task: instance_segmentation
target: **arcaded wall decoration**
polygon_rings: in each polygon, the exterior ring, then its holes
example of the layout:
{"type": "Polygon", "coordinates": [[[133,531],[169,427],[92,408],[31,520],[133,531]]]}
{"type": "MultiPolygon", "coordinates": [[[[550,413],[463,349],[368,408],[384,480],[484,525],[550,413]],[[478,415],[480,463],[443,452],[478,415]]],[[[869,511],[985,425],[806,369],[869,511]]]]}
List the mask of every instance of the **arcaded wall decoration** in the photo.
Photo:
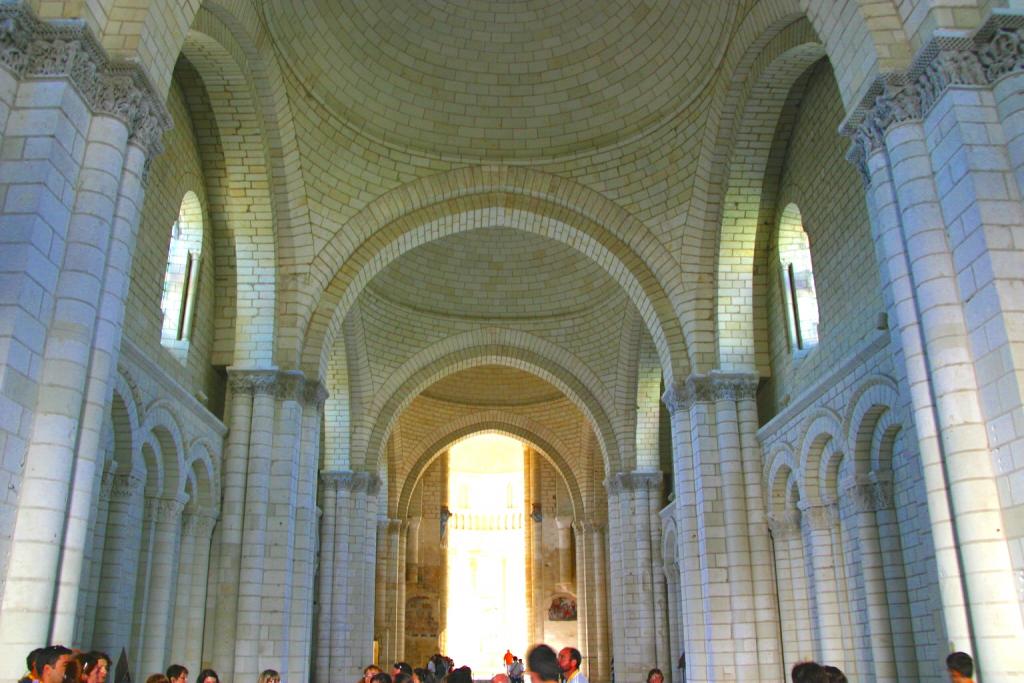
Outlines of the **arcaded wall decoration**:
{"type": "Polygon", "coordinates": [[[854,139],[847,158],[858,167],[866,184],[871,181],[865,163],[869,156],[882,147],[885,135],[892,126],[908,120],[919,120],[925,117],[944,92],[952,85],[981,86],[990,85],[1006,74],[1024,69],[1024,16],[995,13],[972,37],[936,36],[921,51],[913,66],[905,72],[881,75],[840,129],[841,133],[854,139]]]}
{"type": "Polygon", "coordinates": [[[173,124],[170,114],[141,68],[134,63],[109,60],[98,42],[83,21],[42,22],[23,5],[1,5],[0,10],[0,63],[20,79],[40,79],[67,78],[80,93],[94,113],[112,116],[123,121],[129,129],[129,139],[146,151],[148,170],[149,161],[162,151],[161,137],[173,124]]]}

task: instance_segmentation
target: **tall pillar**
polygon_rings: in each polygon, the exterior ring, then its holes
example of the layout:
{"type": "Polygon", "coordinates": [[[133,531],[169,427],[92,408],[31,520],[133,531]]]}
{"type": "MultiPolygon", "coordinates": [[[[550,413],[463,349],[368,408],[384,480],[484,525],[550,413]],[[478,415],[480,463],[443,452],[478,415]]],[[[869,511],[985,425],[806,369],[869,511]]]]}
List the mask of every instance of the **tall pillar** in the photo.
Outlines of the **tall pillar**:
{"type": "MultiPolygon", "coordinates": [[[[76,24],[51,25],[37,20],[25,6],[4,7],[5,37],[3,90],[5,150],[22,149],[25,159],[5,158],[6,181],[0,192],[7,200],[4,210],[5,240],[0,269],[15,296],[3,302],[11,312],[0,329],[0,349],[18,349],[16,356],[1,351],[0,363],[21,380],[6,383],[0,398],[0,411],[13,425],[23,425],[4,441],[4,461],[25,463],[19,486],[21,491],[13,528],[4,530],[5,588],[0,613],[0,641],[10,675],[18,668],[18,654],[43,642],[70,641],[75,634],[79,596],[83,588],[83,558],[95,501],[97,447],[80,452],[81,442],[98,439],[99,420],[83,425],[83,411],[102,401],[103,391],[89,395],[90,366],[101,353],[99,373],[113,364],[111,330],[100,323],[104,316],[119,316],[114,308],[103,309],[114,261],[118,271],[131,258],[112,243],[129,139],[139,140],[141,149],[159,150],[158,139],[171,120],[138,68],[110,64],[89,31],[76,24]]],[[[145,152],[136,148],[137,160],[145,159],[145,152]]],[[[132,194],[138,200],[136,172],[132,194]]],[[[133,173],[142,167],[133,161],[133,173]]]]}
{"type": "Polygon", "coordinates": [[[211,512],[195,508],[187,509],[182,515],[180,548],[177,573],[177,584],[173,614],[173,628],[170,653],[190,671],[202,669],[203,630],[205,621],[210,547],[215,518],[211,512]]]}
{"type": "Polygon", "coordinates": [[[610,683],[610,661],[607,580],[607,559],[604,540],[605,526],[594,522],[576,521],[574,525],[579,550],[577,554],[577,591],[585,603],[586,639],[582,644],[585,649],[588,668],[588,678],[593,683],[610,683]]]}
{"type": "Polygon", "coordinates": [[[406,548],[406,581],[417,585],[419,581],[419,547],[420,545],[419,534],[423,519],[422,516],[415,516],[408,520],[408,530],[406,548]]]}
{"type": "Polygon", "coordinates": [[[619,595],[614,622],[615,679],[636,680],[644,677],[657,657],[655,616],[656,610],[653,582],[654,562],[651,544],[652,535],[650,510],[652,497],[660,500],[662,477],[660,472],[632,472],[617,474],[606,482],[609,495],[609,529],[610,543],[617,547],[618,561],[612,563],[611,583],[618,589],[612,592],[619,595]]]}
{"type": "Polygon", "coordinates": [[[158,671],[165,667],[170,653],[171,627],[176,597],[178,562],[181,535],[182,513],[185,501],[180,499],[153,499],[149,504],[154,524],[148,593],[146,604],[146,618],[142,634],[140,658],[142,663],[141,670],[158,671]]]}
{"type": "Polygon", "coordinates": [[[1018,429],[1001,429],[998,425],[1020,423],[1024,415],[1020,376],[1024,363],[1019,354],[1023,305],[1018,294],[1020,263],[1013,237],[1024,219],[1018,170],[1022,159],[1016,130],[1014,84],[1003,87],[998,82],[1024,67],[1018,14],[994,14],[970,41],[937,35],[923,50],[905,86],[889,87],[845,126],[854,137],[853,158],[862,161],[882,230],[900,238],[896,249],[888,248],[907,274],[910,290],[904,305],[897,307],[899,325],[917,325],[906,353],[915,420],[921,439],[936,439],[934,453],[928,453],[925,466],[947,632],[953,647],[972,651],[978,663],[978,678],[998,680],[1024,670],[1024,622],[1017,597],[1010,546],[1021,538],[1019,532],[1011,541],[1003,515],[1011,480],[1022,471],[1009,465],[1009,452],[1020,450],[1024,437],[1018,429]]]}
{"type": "Polygon", "coordinates": [[[838,519],[838,512],[833,505],[802,505],[800,516],[805,548],[810,557],[811,596],[814,607],[813,611],[816,642],[816,654],[823,661],[833,663],[841,669],[846,669],[846,652],[848,643],[845,639],[841,621],[841,597],[836,574],[835,557],[832,541],[832,530],[838,519]]]}
{"type": "Polygon", "coordinates": [[[374,599],[373,575],[377,560],[376,542],[368,530],[376,526],[377,503],[380,481],[376,475],[364,472],[340,471],[320,472],[323,509],[323,530],[332,530],[332,538],[320,546],[321,588],[329,580],[329,591],[321,590],[317,632],[317,664],[311,680],[322,682],[336,679],[340,672],[357,672],[372,659],[374,599]]]}
{"type": "Polygon", "coordinates": [[[574,593],[574,586],[572,554],[571,530],[572,518],[567,516],[555,516],[555,523],[557,535],[558,569],[558,582],[560,589],[574,593]]]}
{"type": "Polygon", "coordinates": [[[806,566],[803,537],[800,524],[800,513],[794,510],[769,513],[768,519],[775,560],[775,575],[777,579],[782,666],[787,671],[795,664],[802,661],[814,660],[815,656],[813,633],[810,627],[813,621],[810,605],[808,578],[806,566]]]}

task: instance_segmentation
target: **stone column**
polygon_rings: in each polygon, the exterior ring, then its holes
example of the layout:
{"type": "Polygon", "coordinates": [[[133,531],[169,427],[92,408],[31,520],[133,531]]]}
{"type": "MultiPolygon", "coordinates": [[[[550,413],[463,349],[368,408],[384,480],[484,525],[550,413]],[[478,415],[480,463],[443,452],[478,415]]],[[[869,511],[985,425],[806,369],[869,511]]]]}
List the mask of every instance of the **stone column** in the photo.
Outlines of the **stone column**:
{"type": "Polygon", "coordinates": [[[834,505],[807,505],[801,500],[801,524],[806,551],[809,555],[813,590],[811,596],[814,607],[814,621],[816,641],[816,652],[821,661],[833,663],[841,669],[846,669],[846,651],[848,644],[844,637],[841,619],[841,599],[836,572],[835,559],[832,541],[832,530],[838,519],[838,512],[834,505]]]}
{"type": "Polygon", "coordinates": [[[800,524],[800,513],[794,510],[768,514],[768,522],[774,549],[781,631],[781,657],[784,670],[790,670],[795,663],[815,659],[815,650],[811,626],[813,619],[811,610],[803,540],[800,524]]]}
{"type": "Polygon", "coordinates": [[[416,516],[408,520],[408,530],[406,548],[406,581],[417,585],[419,581],[419,548],[420,544],[419,537],[420,528],[423,520],[422,516],[416,516]]]}
{"type": "Polygon", "coordinates": [[[618,560],[612,563],[611,583],[618,588],[613,594],[620,593],[613,622],[616,678],[622,677],[626,680],[642,679],[657,657],[655,615],[656,609],[653,585],[653,557],[651,543],[652,535],[650,510],[652,497],[661,499],[661,474],[649,472],[618,473],[605,483],[609,493],[609,521],[610,543],[617,547],[618,560]]]}
{"type": "MultiPolygon", "coordinates": [[[[530,526],[530,534],[531,546],[527,554],[531,574],[529,584],[533,590],[527,596],[531,603],[534,616],[532,642],[544,642],[544,626],[546,610],[543,573],[543,522],[539,519],[532,519],[530,526]]],[[[544,510],[540,507],[542,500],[542,474],[540,457],[532,450],[528,468],[530,499],[530,515],[535,510],[542,515],[544,510]]]]}
{"type": "MultiPolygon", "coordinates": [[[[851,482],[842,494],[848,503],[841,506],[844,529],[850,528],[856,541],[853,553],[857,556],[866,611],[868,644],[866,657],[860,657],[868,667],[861,673],[878,681],[898,681],[901,677],[897,669],[890,610],[907,612],[900,617],[909,620],[905,584],[887,585],[876,511],[883,507],[892,507],[891,483],[866,481],[851,482]]],[[[914,662],[914,676],[902,675],[904,679],[916,677],[916,662],[914,662]]]]}
{"type": "Polygon", "coordinates": [[[380,556],[380,571],[377,575],[379,581],[383,578],[383,588],[377,592],[383,599],[383,604],[378,604],[377,609],[382,615],[382,623],[383,631],[376,633],[380,643],[380,661],[399,662],[399,616],[400,608],[398,603],[400,598],[399,583],[404,583],[404,576],[399,577],[401,546],[401,532],[402,522],[396,518],[380,522],[379,528],[383,531],[378,535],[379,543],[383,543],[384,550],[380,556]]]}
{"type": "Polygon", "coordinates": [[[174,611],[177,584],[176,575],[179,568],[179,552],[181,536],[182,513],[185,501],[181,499],[161,499],[150,500],[149,509],[154,523],[152,541],[150,572],[146,602],[146,616],[142,632],[140,652],[141,670],[158,671],[166,666],[170,652],[171,621],[174,611]]]}
{"type": "Polygon", "coordinates": [[[113,473],[108,471],[102,475],[102,480],[98,492],[98,501],[92,529],[92,540],[87,548],[86,561],[88,572],[85,582],[85,591],[80,609],[77,642],[93,642],[97,602],[102,570],[109,512],[110,494],[114,479],[113,473]]]}
{"type": "Polygon", "coordinates": [[[364,472],[330,471],[320,473],[323,508],[322,529],[333,531],[320,549],[321,592],[317,631],[317,665],[311,680],[322,682],[336,679],[340,672],[358,672],[372,657],[374,599],[373,574],[377,559],[376,543],[368,532],[368,520],[375,525],[380,480],[376,475],[364,472]],[[330,582],[325,592],[325,580],[330,582]]]}
{"type": "Polygon", "coordinates": [[[116,474],[113,480],[108,507],[107,546],[103,561],[96,613],[93,645],[98,649],[110,653],[129,647],[134,607],[143,524],[143,495],[145,482],[142,478],[129,474],[116,474]]]}
{"type": "Polygon", "coordinates": [[[578,520],[574,525],[579,550],[577,556],[577,594],[585,605],[585,613],[580,616],[586,619],[586,640],[582,644],[585,649],[589,680],[593,683],[610,683],[610,664],[608,600],[607,589],[607,559],[604,540],[605,528],[602,524],[578,520]]]}
{"type": "Polygon", "coordinates": [[[179,554],[177,584],[173,614],[173,627],[170,653],[191,671],[200,671],[202,666],[203,633],[205,621],[210,547],[215,518],[210,511],[196,509],[186,510],[182,515],[180,550],[179,554]]]}
{"type": "Polygon", "coordinates": [[[895,210],[883,218],[896,222],[912,291],[903,312],[920,327],[908,353],[923,355],[923,372],[907,361],[918,433],[924,440],[937,435],[937,459],[929,455],[926,466],[947,632],[953,647],[974,651],[981,677],[1004,677],[1024,667],[1024,625],[1016,589],[1000,495],[1010,478],[999,474],[995,459],[1019,448],[1023,437],[1014,429],[1001,430],[996,425],[1020,421],[1023,394],[1015,376],[1023,364],[1012,349],[1020,342],[1019,319],[1024,306],[1014,292],[1020,271],[1011,238],[1024,220],[1019,183],[1014,178],[1019,150],[1009,158],[1000,118],[1013,129],[1011,95],[1003,90],[997,96],[986,86],[1023,66],[1018,15],[995,15],[971,42],[938,35],[922,53],[919,66],[905,86],[891,87],[869,104],[866,115],[846,126],[856,139],[852,157],[862,160],[870,182],[891,195],[877,197],[878,207],[893,206],[895,210]],[[931,498],[948,497],[948,511],[931,498]],[[930,461],[938,465],[938,474],[927,473],[930,461]]]}
{"type": "Polygon", "coordinates": [[[572,518],[567,516],[555,516],[555,523],[557,534],[558,570],[558,582],[561,589],[570,592],[575,592],[573,572],[571,533],[572,518]]]}

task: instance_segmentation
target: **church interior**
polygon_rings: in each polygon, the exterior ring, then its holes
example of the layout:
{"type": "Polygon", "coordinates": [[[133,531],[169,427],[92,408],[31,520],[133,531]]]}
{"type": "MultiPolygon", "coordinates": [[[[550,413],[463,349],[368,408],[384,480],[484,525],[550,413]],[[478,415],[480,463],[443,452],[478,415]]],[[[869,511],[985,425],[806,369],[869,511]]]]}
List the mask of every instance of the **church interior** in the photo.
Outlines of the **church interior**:
{"type": "Polygon", "coordinates": [[[274,668],[286,683],[358,680],[367,664],[423,663],[440,651],[489,680],[507,648],[521,657],[533,643],[579,648],[590,683],[639,683],[656,667],[668,683],[788,680],[792,665],[809,659],[840,667],[851,681],[946,681],[946,655],[969,652],[979,681],[1024,681],[1024,3],[1001,0],[0,0],[0,652],[4,678],[17,680],[29,650],[52,643],[125,655],[137,679],[175,663],[239,683],[274,668]]]}

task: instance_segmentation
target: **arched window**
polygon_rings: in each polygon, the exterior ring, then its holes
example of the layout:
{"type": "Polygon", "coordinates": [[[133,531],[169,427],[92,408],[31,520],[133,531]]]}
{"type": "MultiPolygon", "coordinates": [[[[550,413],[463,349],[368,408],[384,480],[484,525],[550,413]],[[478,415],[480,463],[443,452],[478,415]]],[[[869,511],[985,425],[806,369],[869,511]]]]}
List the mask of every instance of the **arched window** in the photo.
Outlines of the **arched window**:
{"type": "Polygon", "coordinates": [[[785,207],[781,215],[778,234],[778,247],[790,341],[795,352],[805,351],[818,344],[818,330],[819,316],[808,237],[803,227],[801,215],[798,207],[791,203],[785,207]]]}
{"type": "MultiPolygon", "coordinates": [[[[173,351],[187,352],[190,337],[198,287],[200,258],[203,238],[202,207],[195,193],[190,191],[185,194],[180,206],[178,218],[171,228],[170,244],[161,300],[163,318],[161,343],[173,351]]],[[[185,353],[176,354],[184,363],[185,353]]]]}

